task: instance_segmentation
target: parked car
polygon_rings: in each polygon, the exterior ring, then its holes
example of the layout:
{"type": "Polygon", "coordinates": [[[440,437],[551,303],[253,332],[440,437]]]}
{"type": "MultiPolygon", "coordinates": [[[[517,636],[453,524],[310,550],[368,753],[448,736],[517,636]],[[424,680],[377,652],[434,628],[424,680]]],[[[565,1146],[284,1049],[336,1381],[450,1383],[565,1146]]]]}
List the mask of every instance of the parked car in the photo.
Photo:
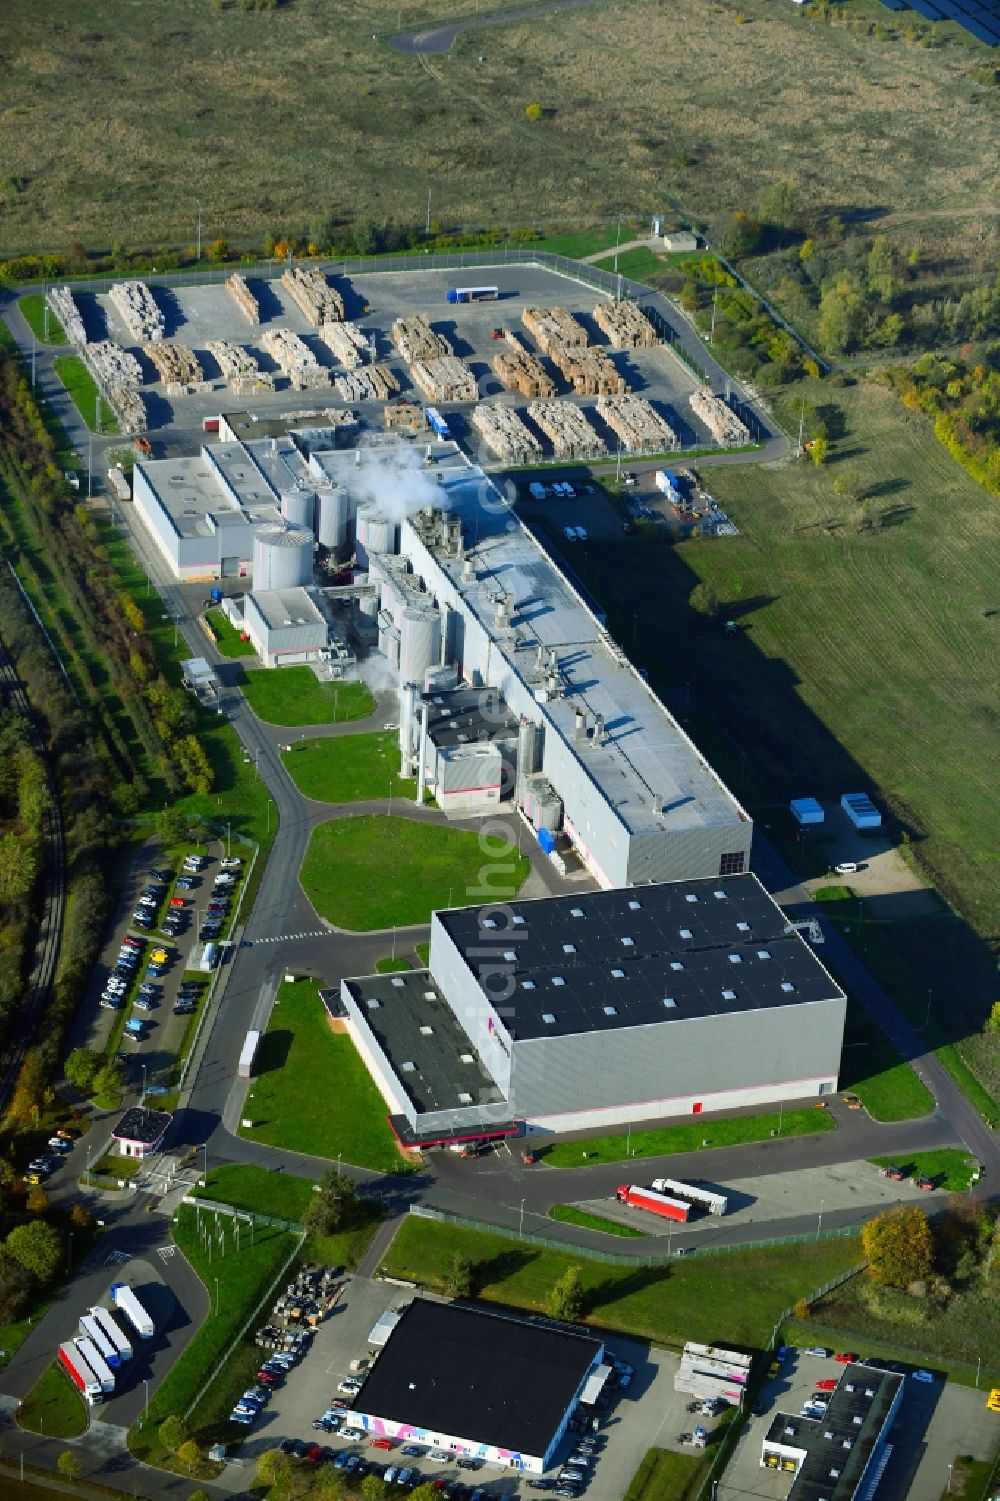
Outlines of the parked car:
{"type": "Polygon", "coordinates": [[[134,950],[140,950],[143,946],[142,940],[137,939],[127,934],[123,939],[123,946],[127,947],[134,950]]]}
{"type": "Polygon", "coordinates": [[[421,1457],[425,1452],[422,1446],[411,1444],[407,1444],[402,1446],[400,1453],[405,1456],[412,1457],[421,1457]]]}
{"type": "Polygon", "coordinates": [[[919,1369],[910,1373],[913,1380],[921,1383],[928,1384],[933,1383],[935,1379],[933,1374],[929,1371],[925,1369],[919,1369]]]}
{"type": "Polygon", "coordinates": [[[189,891],[195,888],[196,882],[188,876],[181,876],[175,883],[175,889],[183,891],[189,891]]]}
{"type": "Polygon", "coordinates": [[[832,1352],[828,1348],[821,1346],[812,1346],[804,1349],[802,1353],[806,1356],[821,1358],[829,1358],[832,1352]]]}
{"type": "Polygon", "coordinates": [[[227,870],[238,870],[242,864],[242,859],[239,857],[226,856],[220,862],[222,869],[227,870]]]}
{"type": "Polygon", "coordinates": [[[836,1388],[838,1384],[837,1380],[833,1378],[827,1378],[817,1381],[815,1384],[817,1391],[824,1392],[833,1392],[836,1388]]]}
{"type": "Polygon", "coordinates": [[[457,1460],[457,1467],[467,1470],[479,1470],[482,1466],[484,1461],[476,1457],[464,1457],[457,1460]]]}
{"type": "Polygon", "coordinates": [[[136,1009],[145,1012],[151,1011],[154,1007],[153,1001],[147,996],[137,996],[133,1003],[136,1009]]]}

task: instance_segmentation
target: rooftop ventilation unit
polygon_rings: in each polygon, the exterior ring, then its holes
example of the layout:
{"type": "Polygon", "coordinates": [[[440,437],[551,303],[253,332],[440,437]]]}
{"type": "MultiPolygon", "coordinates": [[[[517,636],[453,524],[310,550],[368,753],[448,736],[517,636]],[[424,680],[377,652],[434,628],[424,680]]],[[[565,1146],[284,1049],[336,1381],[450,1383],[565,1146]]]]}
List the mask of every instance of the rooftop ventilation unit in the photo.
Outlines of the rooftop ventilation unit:
{"type": "Polygon", "coordinates": [[[461,1092],[458,1096],[459,1103],[463,1105],[468,1105],[473,1102],[473,1098],[469,1093],[461,1092]]]}
{"type": "Polygon", "coordinates": [[[676,1000],[673,998],[664,998],[662,1003],[665,1008],[671,1009],[676,1008],[676,1000]]]}
{"type": "Polygon", "coordinates": [[[734,1000],[737,998],[737,994],[734,990],[728,989],[724,989],[722,992],[722,998],[728,1001],[734,1000]]]}
{"type": "Polygon", "coordinates": [[[415,1071],[415,1064],[411,1061],[408,1060],[401,1063],[401,1071],[405,1073],[415,1071]]]}
{"type": "Polygon", "coordinates": [[[424,1025],[419,1028],[421,1036],[432,1036],[434,1029],[428,1025],[424,1025]]]}
{"type": "Polygon", "coordinates": [[[392,986],[398,988],[402,988],[404,984],[402,977],[393,977],[391,981],[392,986]]]}
{"type": "Polygon", "coordinates": [[[542,1016],[542,1020],[545,1025],[554,1025],[556,1022],[556,1016],[551,1013],[544,1013],[542,1016]]]}
{"type": "Polygon", "coordinates": [[[459,1055],[459,1061],[465,1065],[471,1065],[475,1062],[474,1055],[465,1053],[459,1055]]]}
{"type": "Polygon", "coordinates": [[[641,910],[641,903],[637,900],[633,899],[628,902],[629,910],[634,911],[641,910]]]}
{"type": "Polygon", "coordinates": [[[566,982],[564,977],[560,975],[561,976],[553,976],[551,984],[555,987],[564,987],[566,982]]]}

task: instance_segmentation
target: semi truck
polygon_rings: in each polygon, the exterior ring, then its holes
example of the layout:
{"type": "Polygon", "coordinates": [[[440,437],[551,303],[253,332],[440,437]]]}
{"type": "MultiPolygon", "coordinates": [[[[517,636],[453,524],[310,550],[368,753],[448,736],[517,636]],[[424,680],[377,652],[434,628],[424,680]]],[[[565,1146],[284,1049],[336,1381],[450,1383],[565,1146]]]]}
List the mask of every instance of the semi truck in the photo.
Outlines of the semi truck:
{"type": "Polygon", "coordinates": [[[447,294],[447,302],[451,304],[467,303],[499,299],[499,289],[495,286],[485,286],[448,289],[447,294]]]}
{"type": "Polygon", "coordinates": [[[77,1337],[73,1342],[84,1361],[99,1382],[103,1394],[109,1395],[115,1391],[115,1379],[114,1374],[98,1350],[93,1341],[85,1337],[77,1337]]]}
{"type": "Polygon", "coordinates": [[[651,1186],[654,1191],[687,1200],[693,1207],[704,1210],[710,1214],[722,1216],[726,1213],[728,1202],[726,1196],[682,1181],[668,1178],[654,1179],[651,1186]]]}
{"type": "Polygon", "coordinates": [[[117,1349],[108,1338],[102,1328],[92,1316],[88,1314],[82,1316],[80,1320],[80,1332],[81,1336],[91,1341],[108,1367],[114,1371],[118,1369],[121,1363],[121,1358],[117,1349]]]}
{"type": "Polygon", "coordinates": [[[121,1326],[110,1311],[100,1306],[95,1306],[89,1310],[90,1316],[101,1329],[108,1341],[114,1345],[122,1362],[131,1360],[133,1352],[131,1343],[121,1326]]]}
{"type": "Polygon", "coordinates": [[[58,1352],[58,1362],[89,1405],[96,1405],[102,1402],[103,1398],[102,1386],[74,1344],[68,1342],[60,1345],[58,1352]]]}
{"type": "Polygon", "coordinates": [[[256,1029],[251,1029],[247,1033],[237,1065],[237,1076],[248,1080],[252,1077],[255,1062],[260,1043],[261,1033],[256,1029]]]}
{"type": "Polygon", "coordinates": [[[652,1189],[634,1185],[620,1185],[616,1192],[616,1198],[619,1203],[638,1208],[665,1218],[684,1223],[689,1219],[691,1204],[652,1189]]]}
{"type": "Polygon", "coordinates": [[[438,410],[432,406],[424,407],[424,415],[428,424],[437,437],[443,440],[450,440],[451,433],[447,422],[438,410]]]}
{"type": "Polygon", "coordinates": [[[142,1339],[152,1338],[155,1332],[155,1325],[132,1289],[125,1283],[116,1283],[111,1286],[111,1297],[115,1306],[125,1317],[142,1339]]]}

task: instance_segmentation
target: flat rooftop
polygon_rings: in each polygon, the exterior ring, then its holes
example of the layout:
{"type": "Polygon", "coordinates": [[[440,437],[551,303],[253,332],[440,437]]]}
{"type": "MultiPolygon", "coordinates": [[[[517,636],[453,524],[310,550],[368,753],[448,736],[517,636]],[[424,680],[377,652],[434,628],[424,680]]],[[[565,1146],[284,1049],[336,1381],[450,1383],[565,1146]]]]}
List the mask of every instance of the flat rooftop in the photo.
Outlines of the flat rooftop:
{"type": "Polygon", "coordinates": [[[221,529],[250,529],[280,517],[277,500],[248,459],[241,443],[226,443],[205,447],[196,455],[144,462],[135,466],[145,477],[160,502],[161,508],[181,538],[210,536],[221,529]],[[226,484],[232,485],[240,497],[237,504],[227,492],[226,484]]]}
{"type": "Polygon", "coordinates": [[[353,1405],[356,1411],[394,1423],[402,1423],[531,1456],[542,1456],[548,1451],[562,1418],[603,1349],[596,1339],[471,1308],[415,1298],[402,1314],[353,1405]]]}
{"type": "Polygon", "coordinates": [[[506,1106],[505,1097],[426,969],[395,974],[354,977],[344,983],[419,1114],[479,1106],[506,1106]]]}
{"type": "Polygon", "coordinates": [[[423,695],[423,701],[429,705],[428,734],[432,743],[439,748],[465,747],[479,743],[510,739],[518,734],[518,721],[495,688],[460,688],[451,690],[439,690],[423,695]]]}
{"type": "Polygon", "coordinates": [[[252,597],[270,631],[301,625],[326,625],[326,618],[313,599],[309,590],[303,586],[288,589],[252,591],[252,597]]]}
{"type": "Polygon", "coordinates": [[[777,1412],[764,1441],[807,1451],[790,1489],[787,1501],[846,1501],[853,1497],[877,1442],[881,1436],[903,1377],[856,1364],[846,1367],[823,1417],[815,1419],[777,1412]]]}
{"type": "Polygon", "coordinates": [[[512,1014],[504,1020],[515,1040],[610,1030],[843,999],[841,990],[797,932],[784,933],[785,917],[753,874],[658,884],[504,903],[502,923],[493,905],[441,911],[434,915],[462,955],[476,984],[482,957],[492,973],[503,960],[516,985],[507,1002],[512,1014]]]}

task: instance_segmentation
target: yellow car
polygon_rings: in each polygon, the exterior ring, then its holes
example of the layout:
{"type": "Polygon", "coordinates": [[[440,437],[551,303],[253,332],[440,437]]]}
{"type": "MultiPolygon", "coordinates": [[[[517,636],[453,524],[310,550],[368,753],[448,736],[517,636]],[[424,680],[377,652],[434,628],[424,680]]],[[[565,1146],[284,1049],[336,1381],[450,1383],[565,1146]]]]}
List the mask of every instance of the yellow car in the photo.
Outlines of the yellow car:
{"type": "Polygon", "coordinates": [[[152,951],[150,955],[150,960],[156,963],[165,963],[168,959],[168,955],[165,949],[159,948],[152,951]]]}
{"type": "Polygon", "coordinates": [[[992,1412],[1000,1413],[1000,1388],[995,1388],[991,1390],[987,1399],[987,1406],[992,1412]]]}
{"type": "Polygon", "coordinates": [[[36,1186],[41,1184],[43,1180],[39,1173],[33,1171],[25,1174],[24,1178],[24,1182],[30,1186],[36,1186]]]}

